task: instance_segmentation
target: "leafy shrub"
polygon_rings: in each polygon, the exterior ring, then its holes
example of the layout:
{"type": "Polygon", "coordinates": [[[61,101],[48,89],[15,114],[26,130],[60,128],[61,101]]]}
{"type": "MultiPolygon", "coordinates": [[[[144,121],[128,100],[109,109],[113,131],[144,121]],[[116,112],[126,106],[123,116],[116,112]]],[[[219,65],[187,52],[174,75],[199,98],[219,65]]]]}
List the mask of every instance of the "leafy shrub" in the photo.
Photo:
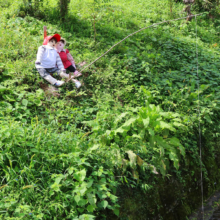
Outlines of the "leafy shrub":
{"type": "Polygon", "coordinates": [[[24,218],[30,215],[40,219],[50,218],[51,215],[57,218],[66,216],[68,218],[77,218],[84,213],[88,213],[88,218],[93,219],[95,213],[101,209],[107,208],[112,209],[118,214],[117,198],[114,194],[118,183],[114,179],[114,175],[111,170],[106,170],[92,159],[92,153],[95,148],[89,148],[83,152],[80,149],[80,143],[71,131],[60,134],[47,126],[39,122],[35,124],[33,118],[32,125],[27,125],[12,121],[8,124],[3,122],[1,124],[1,151],[2,151],[0,164],[1,168],[1,175],[6,177],[2,179],[1,194],[3,199],[1,202],[1,212],[5,213],[4,217],[20,217],[24,218]],[[21,201],[20,196],[24,197],[21,201]],[[7,197],[2,196],[7,194],[7,197]],[[39,207],[36,210],[35,206],[39,207]]]}
{"type": "Polygon", "coordinates": [[[180,127],[183,129],[185,127],[179,114],[170,112],[163,112],[158,106],[146,104],[148,105],[146,107],[136,108],[131,108],[129,112],[124,112],[120,115],[116,116],[112,116],[111,113],[105,113],[99,112],[95,120],[90,122],[84,122],[88,125],[92,126],[93,135],[89,137],[94,139],[98,149],[99,146],[98,157],[105,158],[105,161],[112,164],[111,166],[123,167],[124,172],[129,165],[132,169],[133,177],[139,179],[137,164],[144,170],[149,169],[155,173],[157,173],[156,168],[160,169],[161,173],[165,175],[167,166],[169,167],[169,161],[173,161],[175,169],[179,169],[179,164],[180,154],[185,155],[184,149],[178,139],[173,135],[176,131],[175,127],[180,127]],[[125,159],[125,153],[128,153],[129,160],[125,159]]]}

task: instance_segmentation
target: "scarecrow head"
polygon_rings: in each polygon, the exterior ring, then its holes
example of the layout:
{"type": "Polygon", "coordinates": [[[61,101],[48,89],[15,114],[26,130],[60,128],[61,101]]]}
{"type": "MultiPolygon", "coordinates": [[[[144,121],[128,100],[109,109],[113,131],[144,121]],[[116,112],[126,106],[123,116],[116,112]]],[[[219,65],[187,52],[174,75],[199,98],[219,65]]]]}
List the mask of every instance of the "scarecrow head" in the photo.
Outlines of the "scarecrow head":
{"type": "Polygon", "coordinates": [[[60,37],[61,38],[59,34],[54,34],[53,36],[49,36],[45,37],[43,44],[43,45],[47,45],[53,47],[55,47],[56,43],[60,41],[60,37]]]}
{"type": "Polygon", "coordinates": [[[59,40],[56,44],[56,48],[58,52],[62,51],[64,47],[66,44],[66,40],[63,38],[61,38],[60,41],[59,40]]]}

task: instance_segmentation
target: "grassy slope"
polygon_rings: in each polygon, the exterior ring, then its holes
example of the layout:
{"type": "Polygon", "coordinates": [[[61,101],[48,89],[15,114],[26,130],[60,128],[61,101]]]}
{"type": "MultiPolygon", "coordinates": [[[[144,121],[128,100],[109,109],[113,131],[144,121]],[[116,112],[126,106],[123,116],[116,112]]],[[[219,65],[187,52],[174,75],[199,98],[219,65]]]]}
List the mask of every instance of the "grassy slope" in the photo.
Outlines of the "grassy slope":
{"type": "MultiPolygon", "coordinates": [[[[196,57],[195,20],[188,24],[184,20],[163,25],[145,31],[132,37],[116,48],[86,71],[87,76],[82,79],[85,85],[78,93],[71,83],[60,89],[61,98],[45,96],[44,92],[39,87],[43,81],[38,75],[34,67],[37,48],[42,42],[42,26],[47,25],[49,34],[56,32],[60,33],[69,42],[68,47],[77,63],[84,60],[89,63],[104,52],[111,46],[132,32],[147,25],[171,18],[167,1],[128,1],[112,1],[93,12],[92,7],[87,1],[71,1],[70,6],[69,22],[65,23],[58,23],[56,7],[52,1],[44,6],[44,13],[40,14],[46,21],[27,16],[25,18],[17,17],[19,13],[19,2],[1,6],[0,42],[1,46],[0,66],[1,128],[1,169],[2,185],[1,194],[3,198],[0,208],[4,217],[17,219],[32,216],[36,219],[48,219],[52,216],[69,219],[86,213],[100,217],[100,212],[109,202],[108,207],[117,213],[117,202],[115,196],[116,181],[114,176],[120,174],[121,159],[128,156],[124,153],[128,150],[139,153],[146,162],[151,163],[159,170],[161,165],[154,161],[137,145],[141,144],[134,139],[124,143],[114,140],[116,145],[120,147],[120,155],[118,159],[111,156],[119,154],[118,147],[107,146],[92,153],[91,147],[102,142],[102,136],[106,130],[119,127],[125,120],[121,119],[119,126],[115,121],[123,112],[127,112],[127,119],[135,114],[131,108],[145,106],[145,100],[160,106],[166,111],[177,112],[181,114],[181,121],[188,129],[183,132],[179,128],[175,136],[179,138],[185,149],[186,153],[192,151],[195,159],[190,158],[198,167],[197,141],[193,132],[197,133],[198,118],[196,111],[198,105],[197,98],[196,57]],[[94,13],[98,15],[96,26],[97,35],[95,44],[92,23],[92,17],[94,13]],[[87,191],[83,193],[79,187],[83,184],[87,191]],[[97,118],[87,126],[82,121],[90,121],[97,118]],[[72,186],[72,178],[75,182],[72,186]],[[80,195],[80,201],[76,195],[80,195]],[[119,145],[124,144],[124,148],[119,145]]],[[[217,125],[219,96],[218,82],[219,74],[219,39],[218,35],[219,23],[217,19],[213,22],[201,16],[198,23],[199,72],[201,77],[201,95],[203,139],[204,143],[215,140],[210,136],[218,137],[219,130],[217,125]]],[[[140,185],[128,169],[126,176],[129,181],[128,186],[139,186],[147,184],[151,189],[153,173],[140,171],[140,185]]],[[[180,17],[184,5],[176,4],[173,9],[173,18],[180,17]]],[[[170,162],[171,172],[176,172],[170,162]]],[[[213,147],[208,152],[213,156],[213,147]]],[[[163,133],[162,129],[159,134],[168,135],[163,133]]],[[[173,122],[170,118],[167,122],[173,122]]],[[[170,137],[175,134],[171,132],[170,137]]]]}

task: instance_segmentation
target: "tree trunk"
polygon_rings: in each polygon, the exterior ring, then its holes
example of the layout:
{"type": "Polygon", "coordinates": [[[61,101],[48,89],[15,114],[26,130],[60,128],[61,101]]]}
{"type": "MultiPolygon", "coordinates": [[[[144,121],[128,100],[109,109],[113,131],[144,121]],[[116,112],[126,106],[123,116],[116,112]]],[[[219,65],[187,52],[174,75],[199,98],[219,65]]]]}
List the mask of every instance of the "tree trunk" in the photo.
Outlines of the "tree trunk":
{"type": "Polygon", "coordinates": [[[64,21],[66,16],[68,13],[68,5],[70,2],[70,0],[59,0],[59,7],[61,20],[64,21]]]}

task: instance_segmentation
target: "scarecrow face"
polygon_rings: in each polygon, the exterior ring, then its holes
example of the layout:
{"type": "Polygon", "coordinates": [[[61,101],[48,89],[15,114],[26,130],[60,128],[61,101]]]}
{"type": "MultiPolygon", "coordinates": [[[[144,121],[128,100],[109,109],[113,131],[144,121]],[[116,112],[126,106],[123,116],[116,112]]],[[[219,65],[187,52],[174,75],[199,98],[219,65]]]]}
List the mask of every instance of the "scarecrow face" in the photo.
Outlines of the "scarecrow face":
{"type": "Polygon", "coordinates": [[[56,48],[59,52],[60,51],[64,48],[64,43],[61,41],[60,41],[56,43],[56,48]]]}
{"type": "Polygon", "coordinates": [[[55,47],[56,43],[56,40],[52,38],[47,44],[47,45],[51,47],[55,47]]]}

